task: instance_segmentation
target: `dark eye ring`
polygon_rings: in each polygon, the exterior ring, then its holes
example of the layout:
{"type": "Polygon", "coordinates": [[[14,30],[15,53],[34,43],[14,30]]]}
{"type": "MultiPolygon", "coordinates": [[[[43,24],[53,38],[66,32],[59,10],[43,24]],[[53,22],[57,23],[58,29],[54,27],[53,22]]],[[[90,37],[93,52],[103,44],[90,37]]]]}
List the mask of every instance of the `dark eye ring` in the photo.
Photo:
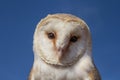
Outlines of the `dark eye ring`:
{"type": "Polygon", "coordinates": [[[74,36],[72,36],[70,40],[72,42],[76,42],[78,39],[78,37],[74,36]]]}
{"type": "Polygon", "coordinates": [[[49,34],[48,32],[48,38],[50,39],[54,39],[55,37],[54,33],[50,32],[49,34]]]}

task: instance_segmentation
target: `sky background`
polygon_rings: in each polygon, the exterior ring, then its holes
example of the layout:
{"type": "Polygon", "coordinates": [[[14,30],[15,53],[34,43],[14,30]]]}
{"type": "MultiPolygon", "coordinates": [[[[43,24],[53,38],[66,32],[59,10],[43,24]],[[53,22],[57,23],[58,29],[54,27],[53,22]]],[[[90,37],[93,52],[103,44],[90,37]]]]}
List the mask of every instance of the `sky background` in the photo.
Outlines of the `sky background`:
{"type": "Polygon", "coordinates": [[[34,57],[32,49],[33,34],[35,29],[38,22],[48,14],[61,13],[69,13],[77,16],[83,19],[87,23],[90,28],[92,36],[93,46],[93,56],[95,63],[97,66],[99,70],[102,77],[102,80],[119,80],[120,78],[120,26],[120,1],[118,0],[0,0],[0,80],[27,80],[29,73],[33,63],[34,57]]]}

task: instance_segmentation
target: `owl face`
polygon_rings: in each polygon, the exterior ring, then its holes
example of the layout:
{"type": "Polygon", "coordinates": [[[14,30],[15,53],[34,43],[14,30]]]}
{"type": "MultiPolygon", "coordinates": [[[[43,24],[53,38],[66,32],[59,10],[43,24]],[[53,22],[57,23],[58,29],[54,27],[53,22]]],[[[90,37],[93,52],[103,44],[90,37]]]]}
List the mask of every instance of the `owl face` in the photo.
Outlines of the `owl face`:
{"type": "Polygon", "coordinates": [[[39,23],[35,32],[34,41],[34,48],[35,54],[39,56],[41,59],[47,63],[57,65],[64,66],[71,65],[79,60],[85,53],[86,49],[88,45],[88,41],[87,43],[88,37],[88,30],[86,26],[81,25],[81,23],[77,21],[73,20],[70,20],[59,18],[49,16],[43,20],[39,23]],[[48,18],[49,17],[51,18],[48,18]]]}

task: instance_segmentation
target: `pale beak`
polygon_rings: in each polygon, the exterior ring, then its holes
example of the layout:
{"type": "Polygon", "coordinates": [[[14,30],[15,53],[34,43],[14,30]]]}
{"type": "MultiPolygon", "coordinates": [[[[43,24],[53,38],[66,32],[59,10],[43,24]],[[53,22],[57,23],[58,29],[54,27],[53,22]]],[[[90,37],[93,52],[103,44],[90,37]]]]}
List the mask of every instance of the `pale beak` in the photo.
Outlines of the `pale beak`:
{"type": "Polygon", "coordinates": [[[60,61],[64,53],[64,49],[60,48],[57,50],[58,61],[60,61]]]}

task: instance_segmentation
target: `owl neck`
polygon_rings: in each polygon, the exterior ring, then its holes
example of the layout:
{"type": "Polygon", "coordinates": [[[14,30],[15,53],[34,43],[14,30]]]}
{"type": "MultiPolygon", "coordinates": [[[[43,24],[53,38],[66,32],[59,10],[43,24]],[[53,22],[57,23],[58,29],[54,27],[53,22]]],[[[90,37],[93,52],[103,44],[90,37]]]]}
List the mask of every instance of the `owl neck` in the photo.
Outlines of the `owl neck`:
{"type": "Polygon", "coordinates": [[[50,65],[45,63],[41,58],[36,58],[34,61],[33,67],[33,71],[36,71],[32,73],[35,75],[40,75],[40,72],[44,73],[50,73],[48,74],[55,73],[56,75],[55,70],[56,72],[59,71],[57,72],[61,71],[63,74],[66,70],[68,72],[66,73],[71,73],[71,71],[72,69],[72,72],[78,74],[82,77],[82,75],[87,75],[89,71],[90,72],[94,66],[93,61],[92,63],[92,59],[88,54],[87,56],[87,52],[84,56],[83,54],[83,57],[75,64],[66,68],[67,67],[56,67],[56,68],[50,65]],[[48,71],[46,72],[46,68],[48,71]]]}

